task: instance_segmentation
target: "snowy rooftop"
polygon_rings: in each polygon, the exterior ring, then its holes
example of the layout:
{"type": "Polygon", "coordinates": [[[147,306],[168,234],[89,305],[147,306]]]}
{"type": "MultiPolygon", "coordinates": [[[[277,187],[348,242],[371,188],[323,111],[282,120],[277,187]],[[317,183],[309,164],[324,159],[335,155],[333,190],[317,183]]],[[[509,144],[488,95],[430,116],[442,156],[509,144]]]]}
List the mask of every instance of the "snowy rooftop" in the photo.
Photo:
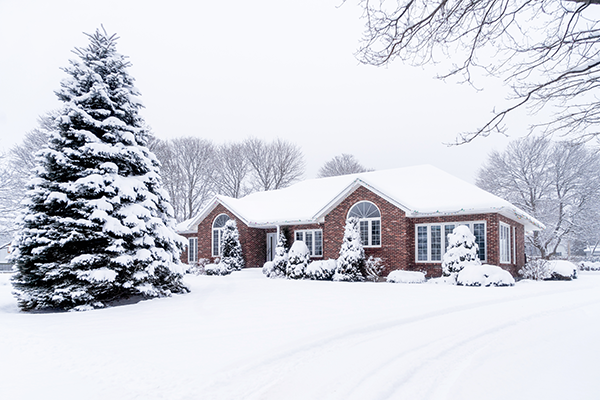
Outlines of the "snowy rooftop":
{"type": "Polygon", "coordinates": [[[265,227],[280,225],[322,222],[323,217],[357,187],[364,186],[405,211],[408,217],[418,217],[486,213],[498,213],[525,225],[526,230],[538,230],[544,225],[508,202],[473,185],[430,165],[417,166],[347,175],[328,178],[306,180],[286,188],[272,191],[254,193],[240,199],[236,199],[225,196],[218,196],[195,218],[187,225],[192,230],[220,201],[248,226],[265,227]]]}

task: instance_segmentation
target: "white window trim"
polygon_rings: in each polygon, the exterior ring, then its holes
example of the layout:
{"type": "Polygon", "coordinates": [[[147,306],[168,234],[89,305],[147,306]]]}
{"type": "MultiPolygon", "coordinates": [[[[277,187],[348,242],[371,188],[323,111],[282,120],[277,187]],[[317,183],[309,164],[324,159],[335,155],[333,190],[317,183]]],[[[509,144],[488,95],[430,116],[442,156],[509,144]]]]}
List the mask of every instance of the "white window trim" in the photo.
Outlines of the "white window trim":
{"type": "Polygon", "coordinates": [[[502,222],[500,222],[499,227],[499,241],[498,239],[499,246],[499,264],[511,264],[512,244],[511,233],[512,230],[510,225],[502,222]],[[507,236],[503,240],[502,230],[504,229],[507,236]]]}
{"type": "Polygon", "coordinates": [[[196,237],[189,237],[188,240],[188,263],[196,263],[198,260],[198,238],[196,237]]]}
{"type": "Polygon", "coordinates": [[[443,262],[444,250],[446,247],[447,238],[445,234],[445,225],[453,225],[456,227],[462,225],[467,225],[473,234],[474,234],[473,230],[474,224],[483,224],[485,233],[484,238],[484,246],[486,247],[484,257],[481,261],[483,263],[487,262],[488,257],[488,253],[487,249],[488,245],[487,232],[487,222],[484,220],[479,220],[475,221],[463,221],[453,222],[433,223],[415,224],[414,233],[415,262],[422,264],[439,264],[443,262]],[[431,226],[441,226],[441,260],[432,260],[431,257],[431,226]],[[418,245],[418,227],[423,227],[423,226],[427,227],[427,260],[419,260],[418,245]]]}
{"type": "MultiPolygon", "coordinates": [[[[349,217],[350,213],[355,206],[360,203],[370,203],[376,208],[379,213],[380,217],[364,218],[359,218],[359,223],[363,221],[368,221],[368,244],[362,243],[364,248],[381,248],[383,243],[382,231],[383,232],[382,226],[381,215],[381,211],[377,205],[372,202],[368,200],[361,200],[352,205],[348,211],[347,218],[349,217]],[[372,242],[372,221],[379,221],[379,244],[375,245],[371,244],[372,242]]],[[[359,236],[360,234],[360,224],[359,226],[359,236]]]]}
{"type": "Polygon", "coordinates": [[[216,221],[220,216],[224,215],[228,217],[230,220],[230,218],[227,214],[223,213],[215,217],[211,226],[211,253],[213,257],[221,257],[221,249],[222,239],[224,228],[224,226],[220,228],[215,228],[214,225],[216,221]],[[215,240],[214,234],[215,230],[219,230],[219,241],[217,249],[217,254],[215,254],[215,240]]]}
{"type": "Polygon", "coordinates": [[[304,230],[298,230],[294,231],[294,241],[298,240],[300,239],[296,239],[298,233],[302,235],[302,240],[306,245],[305,236],[305,232],[311,232],[313,237],[312,244],[311,248],[309,248],[310,256],[316,258],[322,258],[324,251],[324,244],[323,229],[308,229],[304,230]],[[320,232],[321,236],[321,255],[315,255],[315,247],[316,243],[315,236],[314,232],[320,232]]]}

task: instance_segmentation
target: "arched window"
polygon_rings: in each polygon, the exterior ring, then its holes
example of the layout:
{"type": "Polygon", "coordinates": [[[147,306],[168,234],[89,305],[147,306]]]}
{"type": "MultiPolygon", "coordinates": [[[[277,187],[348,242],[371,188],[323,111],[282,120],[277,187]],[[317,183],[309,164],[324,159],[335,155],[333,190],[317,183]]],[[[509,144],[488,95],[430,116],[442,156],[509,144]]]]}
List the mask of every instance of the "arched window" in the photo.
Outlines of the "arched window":
{"type": "Polygon", "coordinates": [[[217,257],[221,255],[221,245],[224,227],[226,223],[230,218],[225,214],[221,214],[216,217],[213,223],[212,230],[212,256],[217,257]]]}
{"type": "Polygon", "coordinates": [[[376,247],[381,245],[381,214],[376,205],[368,201],[361,201],[353,206],[348,213],[348,217],[355,217],[359,219],[360,229],[360,235],[363,246],[368,247],[376,247]]]}

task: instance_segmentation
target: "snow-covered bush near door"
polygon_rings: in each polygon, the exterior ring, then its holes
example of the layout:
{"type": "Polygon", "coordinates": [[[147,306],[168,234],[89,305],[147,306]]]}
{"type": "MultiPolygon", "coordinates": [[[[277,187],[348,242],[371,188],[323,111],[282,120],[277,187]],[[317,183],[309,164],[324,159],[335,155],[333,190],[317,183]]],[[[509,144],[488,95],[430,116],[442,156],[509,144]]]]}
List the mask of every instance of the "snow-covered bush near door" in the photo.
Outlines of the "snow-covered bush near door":
{"type": "Polygon", "coordinates": [[[448,248],[443,257],[442,270],[444,277],[453,276],[461,271],[465,267],[471,265],[477,266],[481,264],[478,254],[478,246],[475,241],[476,239],[468,227],[464,225],[460,225],[454,229],[452,233],[448,235],[448,248]]]}
{"type": "Polygon", "coordinates": [[[556,280],[571,280],[577,278],[577,266],[569,261],[561,260],[549,260],[548,263],[548,268],[551,275],[549,279],[556,280]]]}
{"type": "Polygon", "coordinates": [[[273,261],[267,262],[263,267],[263,274],[270,278],[285,278],[286,274],[288,259],[288,254],[286,251],[285,246],[286,240],[284,235],[280,232],[279,239],[277,245],[275,249],[275,255],[273,261]]]}
{"type": "Polygon", "coordinates": [[[426,282],[425,273],[421,272],[413,271],[393,270],[388,276],[386,280],[390,283],[422,283],[426,282]]]}
{"type": "Polygon", "coordinates": [[[296,240],[289,250],[288,257],[287,267],[286,272],[286,276],[291,279],[300,279],[304,278],[306,268],[310,260],[310,252],[304,241],[296,240]]]}
{"type": "Polygon", "coordinates": [[[497,266],[494,266],[485,264],[483,265],[467,265],[458,273],[456,281],[457,285],[470,286],[514,286],[515,280],[509,272],[497,266]]]}
{"type": "Polygon", "coordinates": [[[306,269],[305,274],[306,278],[314,280],[332,280],[334,274],[337,266],[337,262],[333,258],[328,260],[324,260],[314,261],[309,264],[306,269]]]}

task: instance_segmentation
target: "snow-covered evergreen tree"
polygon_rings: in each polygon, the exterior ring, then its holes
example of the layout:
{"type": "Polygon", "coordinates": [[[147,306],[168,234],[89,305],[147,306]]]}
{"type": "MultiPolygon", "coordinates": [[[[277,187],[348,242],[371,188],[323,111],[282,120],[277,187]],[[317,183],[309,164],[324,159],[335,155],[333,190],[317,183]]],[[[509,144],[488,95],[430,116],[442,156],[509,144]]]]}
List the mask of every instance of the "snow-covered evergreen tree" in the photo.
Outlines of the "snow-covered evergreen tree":
{"type": "Polygon", "coordinates": [[[241,270],[245,264],[242,254],[242,248],[239,239],[239,233],[235,221],[230,219],[226,223],[223,231],[222,244],[222,256],[220,262],[226,270],[232,271],[241,270]]]}
{"type": "Polygon", "coordinates": [[[473,235],[468,227],[464,225],[460,225],[454,229],[452,233],[448,235],[448,248],[443,257],[442,270],[444,276],[454,276],[459,272],[467,265],[482,265],[478,256],[478,247],[475,236],[473,235]]]}
{"type": "Polygon", "coordinates": [[[15,250],[12,258],[18,270],[12,279],[19,305],[23,310],[42,309],[69,309],[82,310],[104,306],[110,302],[131,297],[152,298],[188,291],[182,282],[183,268],[178,259],[185,243],[174,231],[173,211],[159,175],[159,162],[146,146],[148,135],[138,111],[142,107],[134,80],[127,72],[130,62],[116,51],[116,35],[108,35],[102,28],[89,36],[89,47],[74,49],[79,59],[70,61],[70,66],[62,69],[70,76],[61,82],[61,89],[55,93],[64,104],[56,115],[48,146],[37,157],[36,177],[29,184],[28,203],[20,222],[20,232],[14,242],[15,250]]]}
{"type": "Polygon", "coordinates": [[[359,224],[359,220],[355,217],[349,217],[346,222],[345,230],[337,264],[336,272],[333,277],[334,281],[360,281],[364,280],[361,270],[363,267],[366,259],[364,249],[360,239],[359,224]]]}
{"type": "Polygon", "coordinates": [[[304,241],[296,240],[291,247],[289,251],[288,258],[286,273],[286,276],[291,279],[301,279],[305,277],[305,272],[309,262],[310,262],[310,252],[304,241]]]}
{"type": "Polygon", "coordinates": [[[275,249],[275,255],[272,262],[271,262],[268,270],[262,270],[268,278],[285,278],[286,274],[288,259],[288,254],[286,250],[286,239],[284,234],[280,232],[278,241],[277,245],[275,249]]]}

